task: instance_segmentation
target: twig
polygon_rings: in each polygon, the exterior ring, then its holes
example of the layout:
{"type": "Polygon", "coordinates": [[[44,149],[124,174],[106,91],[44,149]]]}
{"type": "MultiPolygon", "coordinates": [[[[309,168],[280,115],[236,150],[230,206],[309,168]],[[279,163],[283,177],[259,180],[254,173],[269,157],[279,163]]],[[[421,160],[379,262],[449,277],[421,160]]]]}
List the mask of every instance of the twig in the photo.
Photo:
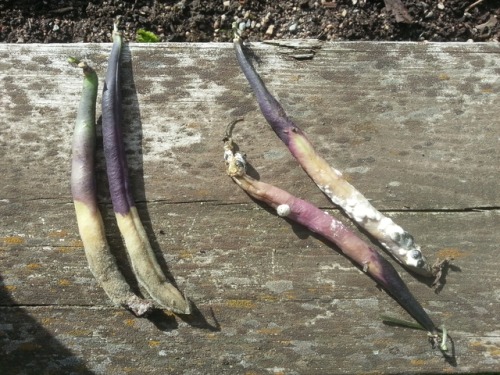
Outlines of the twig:
{"type": "Polygon", "coordinates": [[[471,9],[477,6],[483,2],[483,0],[478,0],[476,1],[468,6],[468,7],[465,8],[464,13],[468,13],[471,9]]]}

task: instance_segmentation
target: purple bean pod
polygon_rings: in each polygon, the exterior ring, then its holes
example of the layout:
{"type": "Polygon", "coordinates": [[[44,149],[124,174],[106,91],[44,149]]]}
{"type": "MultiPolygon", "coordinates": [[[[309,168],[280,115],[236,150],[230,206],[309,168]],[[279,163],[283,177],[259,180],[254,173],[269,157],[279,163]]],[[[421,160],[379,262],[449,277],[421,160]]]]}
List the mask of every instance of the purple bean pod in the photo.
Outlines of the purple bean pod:
{"type": "Polygon", "coordinates": [[[132,195],[125,152],[122,136],[121,82],[120,77],[121,72],[120,59],[123,41],[122,33],[118,30],[119,19],[114,23],[113,44],[109,60],[102,97],[102,122],[104,151],[111,198],[118,226],[125,242],[126,248],[130,258],[133,270],[139,282],[147,291],[155,302],[161,306],[179,314],[191,314],[190,303],[165,276],[157,260],[141,221],[132,195]]]}

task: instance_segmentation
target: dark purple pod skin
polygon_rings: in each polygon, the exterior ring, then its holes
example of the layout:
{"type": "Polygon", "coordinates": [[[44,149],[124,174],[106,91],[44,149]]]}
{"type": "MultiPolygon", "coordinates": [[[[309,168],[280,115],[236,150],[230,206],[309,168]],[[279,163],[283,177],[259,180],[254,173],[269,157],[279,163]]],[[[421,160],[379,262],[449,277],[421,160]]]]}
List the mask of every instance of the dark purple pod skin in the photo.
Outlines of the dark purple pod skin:
{"type": "Polygon", "coordinates": [[[355,262],[390,295],[423,327],[432,334],[437,334],[437,328],[423,308],[411,293],[393,266],[383,257],[341,222],[312,204],[296,197],[283,190],[269,184],[255,180],[247,175],[239,177],[232,177],[236,182],[253,197],[266,203],[274,208],[284,204],[290,206],[290,212],[286,217],[306,227],[310,230],[320,235],[338,246],[342,253],[355,262]]]}
{"type": "Polygon", "coordinates": [[[123,144],[121,127],[122,125],[122,116],[120,82],[120,75],[121,73],[120,62],[121,51],[123,42],[121,33],[115,30],[113,33],[113,46],[108,63],[108,67],[105,79],[102,97],[102,127],[105,159],[111,197],[114,211],[122,215],[126,215],[130,212],[130,208],[135,205],[131,190],[129,178],[127,162],[123,144]]]}
{"type": "Polygon", "coordinates": [[[279,138],[288,146],[290,141],[289,136],[291,131],[305,136],[301,130],[288,117],[285,111],[281,105],[268,90],[255,70],[251,65],[244,53],[241,39],[238,38],[234,43],[235,50],[237,59],[241,68],[251,87],[254,92],[260,108],[263,115],[279,138]]]}

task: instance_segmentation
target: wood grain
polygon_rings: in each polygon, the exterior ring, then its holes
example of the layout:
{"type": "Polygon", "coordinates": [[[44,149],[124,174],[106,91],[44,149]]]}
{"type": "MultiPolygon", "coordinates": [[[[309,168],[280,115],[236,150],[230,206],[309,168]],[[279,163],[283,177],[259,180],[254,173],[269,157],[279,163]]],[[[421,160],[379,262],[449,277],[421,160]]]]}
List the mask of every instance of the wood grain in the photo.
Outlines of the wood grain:
{"type": "MultiPolygon", "coordinates": [[[[240,116],[246,120],[236,126],[234,137],[261,179],[310,200],[348,222],[314,186],[266,124],[228,44],[130,44],[124,58],[125,137],[133,187],[141,215],[163,268],[190,297],[198,310],[192,317],[175,317],[159,311],[149,319],[139,319],[111,305],[89,272],[79,238],[69,188],[71,135],[81,87],[80,72],[66,63],[67,56],[77,56],[93,64],[102,80],[110,44],[35,45],[0,45],[0,177],[0,374],[125,373],[220,374],[455,373],[487,371],[500,368],[499,312],[500,280],[497,264],[500,221],[500,195],[498,191],[499,141],[500,48],[493,44],[337,43],[333,44],[302,43],[315,51],[313,59],[297,60],[290,51],[301,51],[301,42],[273,44],[252,44],[257,70],[292,118],[306,131],[310,139],[334,167],[343,171],[360,191],[414,235],[428,258],[453,256],[455,260],[440,294],[435,294],[426,284],[397,267],[409,287],[438,324],[444,323],[452,334],[456,348],[456,363],[449,363],[436,351],[431,350],[423,332],[383,325],[378,315],[387,314],[407,319],[405,312],[333,247],[250,200],[224,173],[221,142],[227,123],[240,116]]],[[[110,207],[102,153],[99,149],[97,171],[101,207],[110,242],[129,281],[136,286],[110,207]]]]}

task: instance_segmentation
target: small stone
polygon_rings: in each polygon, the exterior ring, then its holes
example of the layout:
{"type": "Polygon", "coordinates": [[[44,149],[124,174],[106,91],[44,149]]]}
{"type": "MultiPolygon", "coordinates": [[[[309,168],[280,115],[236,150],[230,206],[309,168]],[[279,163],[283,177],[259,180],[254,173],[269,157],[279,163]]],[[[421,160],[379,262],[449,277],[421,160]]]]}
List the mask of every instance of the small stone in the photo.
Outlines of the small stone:
{"type": "Polygon", "coordinates": [[[223,1],[223,6],[225,7],[229,7],[230,5],[230,1],[223,1]]]}
{"type": "Polygon", "coordinates": [[[270,25],[267,29],[265,33],[268,35],[273,35],[274,31],[274,25],[270,25]]]}
{"type": "Polygon", "coordinates": [[[53,29],[53,31],[57,31],[61,28],[56,24],[54,24],[53,29]]]}
{"type": "Polygon", "coordinates": [[[244,22],[240,22],[238,26],[238,28],[240,31],[244,31],[246,27],[246,23],[244,22]]]}
{"type": "Polygon", "coordinates": [[[298,27],[297,23],[293,23],[293,24],[289,26],[289,31],[293,33],[297,31],[297,27],[298,27]]]}
{"type": "Polygon", "coordinates": [[[443,3],[438,3],[437,5],[438,9],[443,10],[445,7],[443,3]]]}

